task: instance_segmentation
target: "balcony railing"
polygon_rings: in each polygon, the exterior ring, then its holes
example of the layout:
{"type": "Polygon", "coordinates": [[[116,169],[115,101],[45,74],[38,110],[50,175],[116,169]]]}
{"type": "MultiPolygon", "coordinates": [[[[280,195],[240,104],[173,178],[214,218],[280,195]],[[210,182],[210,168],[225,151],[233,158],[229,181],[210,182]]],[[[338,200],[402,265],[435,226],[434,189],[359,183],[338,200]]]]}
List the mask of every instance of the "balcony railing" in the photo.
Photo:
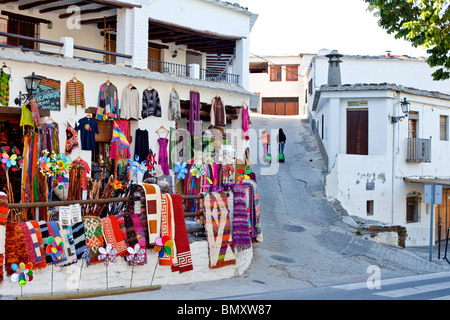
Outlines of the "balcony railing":
{"type": "Polygon", "coordinates": [[[409,138],[407,140],[407,157],[406,162],[414,162],[418,163],[423,162],[431,162],[431,139],[409,138]]]}
{"type": "MultiPolygon", "coordinates": [[[[149,70],[157,72],[169,74],[194,78],[195,76],[193,70],[188,66],[180,64],[151,59],[148,59],[148,66],[149,70]]],[[[231,84],[239,84],[239,75],[231,74],[220,71],[210,69],[200,68],[200,74],[198,75],[199,79],[209,81],[223,82],[231,84]]]]}

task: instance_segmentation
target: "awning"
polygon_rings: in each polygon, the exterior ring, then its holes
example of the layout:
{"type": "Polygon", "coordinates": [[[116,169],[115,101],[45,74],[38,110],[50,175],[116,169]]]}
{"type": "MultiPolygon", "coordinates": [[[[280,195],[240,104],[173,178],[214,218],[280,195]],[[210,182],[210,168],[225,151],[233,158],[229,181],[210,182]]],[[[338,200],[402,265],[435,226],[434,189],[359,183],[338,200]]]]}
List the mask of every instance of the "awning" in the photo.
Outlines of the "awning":
{"type": "Polygon", "coordinates": [[[450,179],[440,178],[433,178],[427,177],[429,178],[421,177],[405,177],[402,179],[406,182],[416,183],[423,184],[428,184],[441,185],[444,187],[450,188],[450,179]]]}

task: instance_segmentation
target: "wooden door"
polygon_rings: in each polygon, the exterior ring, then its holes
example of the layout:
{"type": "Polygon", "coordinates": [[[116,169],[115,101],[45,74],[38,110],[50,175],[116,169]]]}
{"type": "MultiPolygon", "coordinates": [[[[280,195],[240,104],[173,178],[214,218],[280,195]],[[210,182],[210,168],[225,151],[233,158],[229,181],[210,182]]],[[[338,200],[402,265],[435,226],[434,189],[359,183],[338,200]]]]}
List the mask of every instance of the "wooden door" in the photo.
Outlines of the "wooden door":
{"type": "Polygon", "coordinates": [[[368,155],[368,109],[347,109],[347,154],[351,154],[368,155]]]}
{"type": "Polygon", "coordinates": [[[442,196],[442,204],[436,206],[435,219],[435,236],[436,242],[439,238],[439,225],[440,227],[440,236],[441,240],[445,240],[447,236],[447,230],[450,226],[450,202],[448,198],[450,197],[450,189],[443,189],[442,196]]]}
{"type": "Polygon", "coordinates": [[[285,101],[281,99],[275,102],[275,115],[285,115],[285,101]]]}
{"type": "Polygon", "coordinates": [[[297,115],[299,114],[298,105],[298,101],[286,101],[286,105],[285,110],[286,110],[285,115],[297,115]]]}
{"type": "Polygon", "coordinates": [[[156,48],[149,47],[148,50],[148,67],[150,71],[161,72],[162,72],[161,52],[161,50],[156,48]]]}

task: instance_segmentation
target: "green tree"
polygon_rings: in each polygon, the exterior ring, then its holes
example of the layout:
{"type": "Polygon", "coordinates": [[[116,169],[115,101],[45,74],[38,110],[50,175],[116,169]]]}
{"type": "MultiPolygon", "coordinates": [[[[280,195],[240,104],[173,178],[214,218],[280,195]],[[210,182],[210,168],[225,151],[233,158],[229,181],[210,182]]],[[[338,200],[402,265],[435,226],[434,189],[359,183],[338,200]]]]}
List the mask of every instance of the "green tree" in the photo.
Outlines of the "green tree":
{"type": "Polygon", "coordinates": [[[440,67],[432,75],[434,80],[445,80],[450,78],[450,20],[449,22],[450,14],[449,10],[450,6],[450,1],[438,0],[362,0],[369,4],[368,9],[373,12],[379,17],[379,25],[386,30],[390,34],[394,34],[397,39],[403,38],[410,42],[415,47],[423,46],[429,55],[427,62],[430,67],[440,67]]]}

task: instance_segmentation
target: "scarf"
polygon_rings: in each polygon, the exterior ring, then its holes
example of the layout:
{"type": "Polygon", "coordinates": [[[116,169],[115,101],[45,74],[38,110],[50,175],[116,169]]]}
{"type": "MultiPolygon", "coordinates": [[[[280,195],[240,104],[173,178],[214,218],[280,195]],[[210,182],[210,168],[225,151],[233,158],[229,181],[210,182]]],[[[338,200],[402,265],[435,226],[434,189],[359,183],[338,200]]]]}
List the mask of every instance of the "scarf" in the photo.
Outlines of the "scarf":
{"type": "Polygon", "coordinates": [[[161,220],[161,193],[159,185],[141,183],[143,184],[139,184],[143,187],[146,196],[145,200],[147,212],[148,231],[149,237],[149,244],[155,244],[156,238],[160,236],[161,220]]]}
{"type": "Polygon", "coordinates": [[[22,230],[17,223],[13,222],[7,222],[6,229],[5,254],[5,262],[7,275],[10,276],[15,273],[14,272],[11,267],[12,263],[20,264],[21,262],[28,261],[28,252],[25,244],[25,240],[23,235],[22,230]]]}
{"type": "MultiPolygon", "coordinates": [[[[173,234],[174,235],[173,215],[172,202],[172,198],[167,194],[161,194],[162,202],[161,225],[161,237],[167,236],[170,240],[174,240],[173,234]]],[[[175,245],[170,255],[165,255],[159,258],[159,265],[167,265],[171,266],[175,264],[173,261],[176,255],[176,250],[175,245]]]]}
{"type": "Polygon", "coordinates": [[[208,193],[204,198],[204,208],[205,230],[208,244],[209,266],[211,269],[218,268],[228,265],[236,264],[232,240],[231,238],[229,212],[227,202],[227,196],[219,193],[208,193]]]}
{"type": "Polygon", "coordinates": [[[180,194],[171,194],[173,210],[174,214],[174,218],[173,222],[175,226],[175,234],[174,238],[175,240],[176,254],[177,260],[172,267],[172,272],[178,271],[181,273],[188,271],[193,270],[192,260],[189,243],[186,227],[183,207],[183,203],[182,198],[180,194]]]}
{"type": "Polygon", "coordinates": [[[4,192],[0,192],[0,283],[3,282],[3,273],[4,265],[5,251],[6,229],[7,220],[8,212],[8,197],[4,192]]]}
{"type": "Polygon", "coordinates": [[[36,234],[35,234],[34,230],[31,225],[32,231],[29,228],[28,223],[24,222],[19,222],[18,225],[21,228],[23,236],[25,241],[25,245],[28,253],[28,258],[27,262],[30,262],[34,264],[32,265],[42,262],[42,258],[40,255],[39,245],[36,234]]]}
{"type": "MultiPolygon", "coordinates": [[[[137,241],[140,245],[141,248],[146,248],[147,240],[147,234],[144,229],[142,223],[141,218],[139,214],[132,214],[131,217],[136,235],[137,241]]],[[[147,261],[147,250],[145,250],[145,256],[144,263],[148,262],[147,261]]],[[[134,244],[133,247],[134,249],[134,244]]]]}
{"type": "Polygon", "coordinates": [[[79,223],[75,223],[72,227],[72,231],[77,260],[81,260],[81,259],[86,247],[86,239],[84,230],[84,226],[83,222],[77,222],[79,223]]]}
{"type": "Polygon", "coordinates": [[[256,239],[257,241],[261,242],[263,241],[262,232],[262,228],[260,222],[260,213],[259,196],[256,182],[253,180],[246,180],[246,183],[252,185],[253,191],[253,195],[254,215],[254,219],[252,222],[253,227],[254,225],[254,230],[252,230],[252,237],[256,239]]]}
{"type": "Polygon", "coordinates": [[[84,216],[82,218],[85,228],[86,245],[90,248],[91,254],[91,264],[97,263],[99,262],[98,257],[99,253],[98,249],[103,246],[102,227],[102,222],[100,218],[95,216],[84,216]]]}
{"type": "Polygon", "coordinates": [[[117,256],[124,256],[127,251],[127,247],[123,237],[117,217],[113,215],[114,216],[109,216],[101,219],[102,225],[102,230],[104,238],[107,244],[111,244],[113,248],[117,250],[117,256]]]}
{"type": "Polygon", "coordinates": [[[248,218],[247,208],[246,201],[246,193],[244,187],[240,184],[225,184],[225,187],[231,188],[234,197],[233,204],[233,232],[232,234],[234,246],[236,249],[241,250],[249,249],[251,246],[251,236],[249,231],[248,218]]]}

